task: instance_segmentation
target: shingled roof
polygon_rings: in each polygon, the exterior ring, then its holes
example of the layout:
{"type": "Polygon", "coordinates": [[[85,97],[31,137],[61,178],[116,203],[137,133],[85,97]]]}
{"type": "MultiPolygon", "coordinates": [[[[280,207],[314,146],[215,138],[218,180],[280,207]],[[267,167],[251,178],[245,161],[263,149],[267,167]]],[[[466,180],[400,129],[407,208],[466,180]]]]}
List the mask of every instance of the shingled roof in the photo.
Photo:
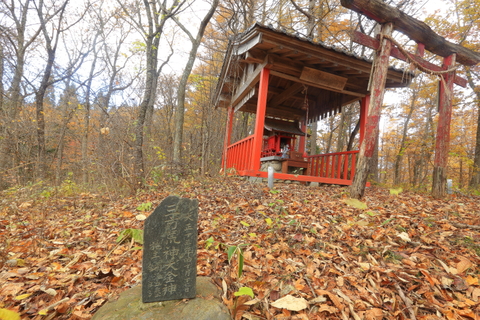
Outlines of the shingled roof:
{"type": "MultiPolygon", "coordinates": [[[[270,76],[267,109],[267,117],[289,120],[303,120],[307,115],[308,121],[314,121],[340,111],[342,106],[358,100],[368,94],[368,86],[372,65],[372,61],[341,49],[313,41],[303,37],[274,29],[257,23],[244,32],[230,39],[214,97],[214,104],[218,107],[226,107],[231,104],[238,111],[255,113],[260,72],[263,67],[270,68],[270,76]]],[[[386,88],[406,87],[413,77],[412,73],[391,67],[388,69],[386,88]]]]}

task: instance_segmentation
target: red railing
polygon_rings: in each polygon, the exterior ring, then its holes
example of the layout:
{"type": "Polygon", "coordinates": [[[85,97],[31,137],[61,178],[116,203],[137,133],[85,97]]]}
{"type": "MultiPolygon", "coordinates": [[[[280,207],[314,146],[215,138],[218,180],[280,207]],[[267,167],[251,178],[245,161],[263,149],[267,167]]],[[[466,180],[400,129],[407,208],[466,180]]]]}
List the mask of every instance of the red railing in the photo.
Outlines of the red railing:
{"type": "Polygon", "coordinates": [[[253,169],[252,161],[254,134],[227,147],[226,164],[226,168],[229,169],[233,168],[239,171],[245,170],[249,170],[253,169]]]}
{"type": "Polygon", "coordinates": [[[359,151],[353,151],[307,156],[309,164],[309,175],[319,177],[339,179],[352,180],[354,176],[355,172],[356,158],[359,151]]]}

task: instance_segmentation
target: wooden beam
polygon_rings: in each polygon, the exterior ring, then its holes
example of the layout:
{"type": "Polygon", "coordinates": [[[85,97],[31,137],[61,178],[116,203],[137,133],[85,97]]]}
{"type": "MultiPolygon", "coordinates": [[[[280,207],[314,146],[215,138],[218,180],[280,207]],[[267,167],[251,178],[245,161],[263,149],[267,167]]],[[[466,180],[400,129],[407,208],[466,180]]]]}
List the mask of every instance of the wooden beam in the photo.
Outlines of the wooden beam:
{"type": "MultiPolygon", "coordinates": [[[[266,116],[276,118],[281,118],[287,120],[302,120],[305,116],[305,112],[302,110],[290,107],[284,106],[279,106],[275,109],[267,108],[266,112],[266,116]]],[[[242,112],[256,113],[257,109],[255,104],[250,102],[246,104],[242,110],[242,112]]]]}
{"type": "Polygon", "coordinates": [[[289,98],[294,95],[301,91],[303,87],[303,85],[299,83],[295,83],[286,89],[281,93],[277,95],[270,101],[269,102],[269,107],[275,107],[282,103],[289,98]]]}
{"type": "Polygon", "coordinates": [[[305,81],[314,83],[339,90],[343,90],[348,79],[343,77],[342,77],[329,73],[318,70],[312,68],[304,67],[300,76],[300,79],[305,81]]]}
{"type": "Polygon", "coordinates": [[[456,52],[458,62],[464,65],[471,66],[480,63],[480,53],[474,51],[448,41],[443,37],[437,34],[425,23],[410,16],[398,9],[384,3],[380,0],[341,0],[342,6],[362,14],[378,22],[383,24],[388,22],[393,23],[395,29],[403,33],[418,43],[423,43],[428,51],[446,58],[456,52]]]}
{"type": "Polygon", "coordinates": [[[267,115],[271,117],[276,117],[280,116],[286,119],[296,120],[303,119],[305,116],[305,111],[300,109],[290,107],[282,105],[278,105],[275,109],[268,107],[267,108],[267,115]]]}
{"type": "Polygon", "coordinates": [[[364,93],[354,92],[346,90],[340,90],[322,85],[303,80],[297,77],[291,76],[280,72],[274,71],[272,69],[271,73],[272,75],[283,78],[289,80],[301,83],[315,87],[327,90],[346,94],[361,97],[365,96],[366,92],[364,93]]]}
{"type": "Polygon", "coordinates": [[[258,33],[258,34],[248,41],[247,41],[240,45],[238,47],[236,54],[240,55],[248,51],[255,46],[260,43],[262,43],[262,33],[258,33]]]}
{"type": "MultiPolygon", "coordinates": [[[[328,184],[347,185],[351,185],[352,181],[348,179],[327,178],[323,177],[318,177],[306,175],[289,174],[279,173],[274,173],[274,179],[283,180],[289,180],[309,182],[316,182],[328,184]]],[[[241,170],[237,172],[241,176],[248,176],[266,178],[268,177],[268,173],[263,171],[241,170]]]]}
{"type": "Polygon", "coordinates": [[[256,86],[260,79],[260,75],[263,69],[267,66],[268,62],[268,56],[265,61],[261,64],[259,64],[256,68],[247,78],[242,85],[236,92],[232,99],[232,105],[236,106],[250,91],[250,90],[256,86]]]}
{"type": "Polygon", "coordinates": [[[254,96],[256,92],[256,88],[254,87],[235,105],[233,105],[234,111],[235,112],[239,111],[243,106],[244,105],[254,96]]]}
{"type": "MultiPolygon", "coordinates": [[[[357,31],[353,31],[351,35],[353,41],[374,50],[378,50],[379,46],[379,41],[374,38],[357,31]]],[[[433,71],[444,71],[441,67],[427,61],[416,55],[410,54],[410,58],[412,59],[423,67],[433,71]]],[[[408,61],[406,57],[394,46],[391,51],[391,56],[395,58],[399,59],[403,61],[408,61]]],[[[459,76],[455,76],[455,84],[459,85],[465,88],[467,84],[467,80],[459,76]]]]}

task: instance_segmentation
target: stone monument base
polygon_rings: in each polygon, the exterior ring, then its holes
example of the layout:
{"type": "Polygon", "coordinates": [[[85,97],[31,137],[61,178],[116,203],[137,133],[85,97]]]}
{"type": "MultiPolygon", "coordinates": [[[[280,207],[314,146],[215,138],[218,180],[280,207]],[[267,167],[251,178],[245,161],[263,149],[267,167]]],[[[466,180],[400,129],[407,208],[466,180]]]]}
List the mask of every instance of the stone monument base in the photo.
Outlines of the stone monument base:
{"type": "Polygon", "coordinates": [[[196,298],[184,301],[177,300],[147,303],[142,303],[142,289],[141,285],[136,286],[121,293],[117,300],[108,302],[99,309],[91,320],[231,320],[228,308],[222,303],[219,290],[212,282],[210,278],[204,277],[197,277],[196,282],[196,298]]]}

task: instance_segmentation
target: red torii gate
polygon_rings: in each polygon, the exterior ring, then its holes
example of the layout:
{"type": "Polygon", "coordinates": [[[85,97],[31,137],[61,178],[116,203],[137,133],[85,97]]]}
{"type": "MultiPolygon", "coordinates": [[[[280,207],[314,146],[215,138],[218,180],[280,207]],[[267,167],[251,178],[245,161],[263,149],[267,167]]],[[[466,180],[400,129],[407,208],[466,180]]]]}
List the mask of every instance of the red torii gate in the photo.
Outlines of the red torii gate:
{"type": "Polygon", "coordinates": [[[411,62],[423,71],[428,71],[441,77],[439,95],[439,116],[437,131],[433,177],[432,195],[436,198],[444,197],[446,190],[446,177],[451,123],[453,83],[466,87],[466,80],[455,75],[455,61],[465,65],[474,65],[480,62],[480,54],[459,45],[453,44],[437,34],[426,24],[411,17],[401,11],[378,0],[341,0],[341,4],[345,7],[360,13],[382,24],[378,40],[357,32],[353,36],[354,41],[371,48],[377,50],[370,89],[371,95],[366,122],[366,128],[365,139],[361,146],[358,159],[357,171],[350,189],[352,198],[359,198],[363,196],[368,175],[368,171],[378,135],[378,127],[383,100],[388,62],[390,56],[411,62]],[[414,55],[402,50],[400,46],[394,47],[395,42],[391,36],[393,29],[398,30],[417,42],[418,46],[417,54],[414,55]],[[442,68],[430,63],[422,58],[424,48],[444,58],[442,68]]]}

